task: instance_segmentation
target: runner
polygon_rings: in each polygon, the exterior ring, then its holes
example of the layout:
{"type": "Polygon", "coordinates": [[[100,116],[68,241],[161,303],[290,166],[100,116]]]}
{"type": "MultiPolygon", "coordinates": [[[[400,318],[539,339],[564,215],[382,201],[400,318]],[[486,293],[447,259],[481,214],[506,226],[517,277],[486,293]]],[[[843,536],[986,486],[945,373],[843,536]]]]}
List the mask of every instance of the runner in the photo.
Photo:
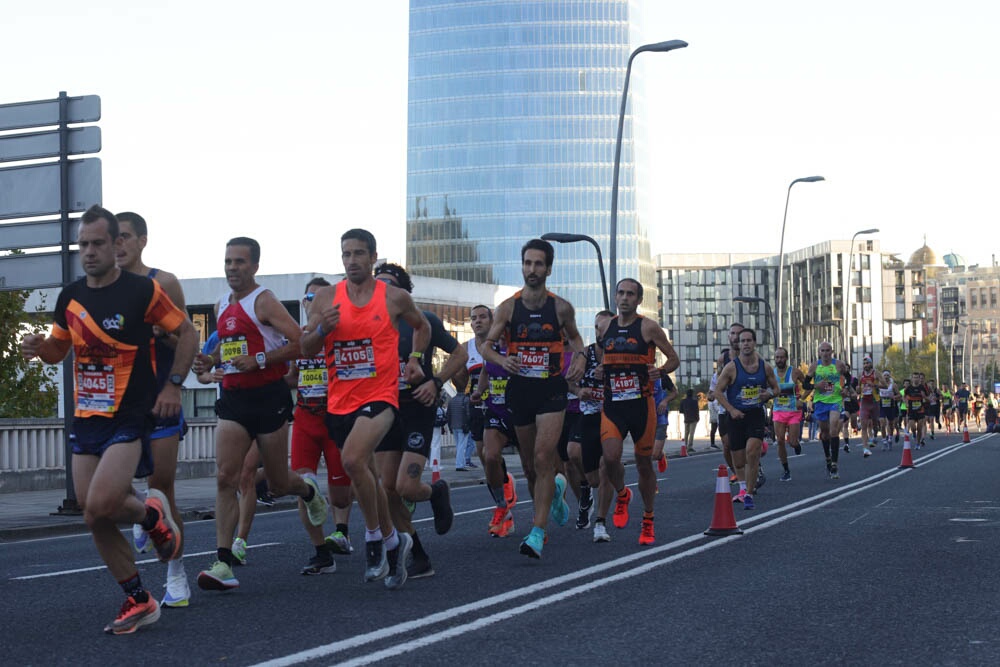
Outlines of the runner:
{"type": "Polygon", "coordinates": [[[200,373],[213,366],[221,364],[224,372],[221,395],[216,405],[218,420],[216,431],[217,490],[215,511],[217,560],[198,576],[198,586],[205,590],[231,590],[240,584],[231,570],[236,561],[232,548],[234,534],[241,515],[237,495],[243,464],[255,440],[272,495],[298,495],[307,503],[310,522],[321,526],[327,514],[327,505],[314,476],[302,477],[288,468],[288,425],[292,412],[292,403],[285,379],[289,362],[297,357],[300,328],[274,294],[257,283],[255,277],[259,268],[260,245],[249,237],[235,237],[226,244],[225,273],[231,291],[221,297],[214,309],[221,345],[210,355],[199,354],[195,362],[195,371],[200,373]]]}
{"type": "Polygon", "coordinates": [[[83,213],[78,230],[79,255],[85,277],[63,288],[57,300],[50,335],[34,334],[23,337],[20,350],[24,359],[40,358],[44,363],[55,364],[66,358],[72,348],[75,362],[74,415],[69,441],[72,447],[72,475],[77,497],[99,554],[127,596],[117,616],[103,629],[109,634],[128,634],[159,619],[160,607],[155,598],[144,590],[131,548],[117,526],[118,522],[139,523],[152,540],[160,561],[167,562],[180,555],[183,539],[173,517],[169,500],[159,489],[151,486],[145,503],[135,496],[131,479],[151,475],[153,462],[149,440],[156,419],[177,419],[181,411],[181,386],[196,350],[198,336],[191,322],[155,281],[117,268],[115,255],[124,243],[116,216],[96,204],[83,213]],[[166,384],[159,387],[154,368],[152,344],[155,326],[176,338],[175,353],[166,384]]]}
{"type": "Polygon", "coordinates": [[[858,378],[853,373],[850,365],[844,362],[847,372],[844,389],[841,413],[841,427],[844,444],[842,449],[846,453],[850,453],[850,431],[858,432],[858,414],[860,410],[860,405],[857,394],[859,385],[858,378]]]}
{"type": "MultiPolygon", "coordinates": [[[[412,511],[405,505],[429,500],[433,513],[436,534],[443,535],[450,530],[454,515],[450,502],[448,483],[442,478],[430,485],[422,481],[422,473],[428,461],[437,405],[443,384],[465,369],[467,358],[466,348],[445,330],[441,320],[433,313],[424,310],[423,314],[430,327],[430,342],[421,349],[414,344],[414,329],[404,320],[398,324],[399,402],[399,416],[393,428],[376,449],[375,459],[381,482],[386,492],[390,514],[397,530],[411,536],[413,559],[407,570],[407,576],[414,578],[432,576],[434,572],[431,562],[412,523],[412,511]],[[405,376],[408,361],[413,350],[419,351],[421,379],[410,383],[405,376]],[[432,363],[435,348],[449,354],[437,377],[433,372],[432,363]]],[[[385,262],[375,269],[375,278],[389,286],[403,289],[408,294],[412,294],[413,284],[408,272],[401,266],[385,262]]]]}
{"type": "Polygon", "coordinates": [[[398,417],[400,379],[411,385],[426,384],[427,378],[421,367],[422,352],[430,342],[431,332],[429,324],[405,290],[375,280],[373,272],[377,259],[376,240],[368,230],[354,228],[341,235],[341,247],[346,279],[334,286],[322,287],[317,291],[301,345],[303,355],[311,357],[323,350],[328,368],[327,425],[330,436],[341,448],[342,463],[351,481],[366,527],[366,560],[365,581],[384,579],[386,588],[399,589],[407,579],[406,561],[413,544],[412,538],[394,527],[385,490],[379,483],[375,473],[374,451],[393,427],[398,417]],[[401,371],[398,350],[400,321],[412,327],[412,349],[401,371]]]}
{"type": "MultiPolygon", "coordinates": [[[[676,386],[668,375],[657,379],[654,384],[653,394],[657,418],[652,459],[657,462],[657,468],[660,473],[666,472],[668,460],[664,450],[669,422],[669,405],[678,395],[676,386]]],[[[692,444],[688,451],[692,455],[695,451],[692,444]]]]}
{"type": "Polygon", "coordinates": [[[815,389],[813,399],[814,415],[820,426],[820,438],[823,444],[829,476],[833,479],[839,479],[838,461],[839,453],[840,416],[845,386],[845,380],[849,375],[849,370],[844,363],[833,358],[833,347],[827,340],[819,345],[819,359],[810,366],[803,384],[804,390],[811,390],[814,386],[813,381],[815,377],[815,389]]]}
{"type": "MultiPolygon", "coordinates": [[[[601,424],[601,439],[603,454],[603,465],[608,481],[616,494],[613,522],[616,528],[623,529],[628,525],[631,490],[626,486],[622,458],[624,438],[631,433],[634,443],[635,464],[638,475],[638,486],[644,508],[639,540],[640,545],[655,544],[654,517],[654,503],[657,491],[657,482],[652,460],[656,426],[656,408],[653,395],[653,385],[656,379],[667,375],[679,366],[679,359],[662,328],[652,320],[638,314],[638,308],[643,300],[643,287],[636,279],[624,278],[616,286],[617,317],[610,319],[600,332],[604,352],[603,363],[604,401],[601,424]],[[666,360],[662,368],[654,365],[657,348],[665,355],[666,360]]],[[[610,500],[602,497],[597,520],[605,518],[610,507],[610,500]]]]}
{"type": "Polygon", "coordinates": [[[981,387],[977,385],[974,393],[971,398],[970,404],[971,402],[972,413],[975,420],[977,429],[982,433],[982,426],[981,422],[983,409],[985,403],[982,392],[981,387]]]}
{"type": "Polygon", "coordinates": [[[800,403],[801,384],[805,377],[798,368],[789,365],[787,349],[778,346],[775,351],[775,361],[774,374],[780,391],[774,399],[772,413],[779,458],[784,471],[779,481],[791,481],[786,443],[791,446],[797,456],[801,454],[800,438],[801,434],[802,410],[800,403]]]}
{"type": "Polygon", "coordinates": [[[523,246],[521,254],[524,287],[497,308],[492,326],[480,350],[484,360],[503,366],[512,376],[507,384],[506,406],[510,411],[515,428],[534,506],[534,526],[519,547],[521,553],[533,558],[541,557],[549,515],[561,526],[568,522],[569,508],[564,499],[566,479],[555,475],[557,450],[566,408],[567,381],[577,381],[585,368],[584,344],[576,327],[574,309],[570,303],[546,290],[546,279],[551,273],[555,253],[550,243],[534,238],[523,246]],[[564,378],[561,366],[564,335],[576,355],[564,378]],[[508,353],[505,357],[492,347],[505,331],[508,336],[508,353]]]}
{"type": "Polygon", "coordinates": [[[924,402],[926,397],[918,372],[912,372],[909,384],[904,387],[904,399],[906,403],[906,419],[907,429],[911,435],[911,439],[918,443],[923,439],[924,402]]]}
{"type": "Polygon", "coordinates": [[[945,384],[940,391],[941,397],[943,423],[947,433],[951,433],[953,429],[954,417],[954,404],[952,391],[953,387],[945,384]]]}
{"type": "Polygon", "coordinates": [[[866,355],[863,360],[863,369],[859,377],[860,409],[860,416],[859,416],[863,446],[863,455],[866,459],[872,453],[870,448],[875,442],[874,432],[880,409],[875,399],[876,389],[884,388],[882,377],[875,372],[873,365],[873,360],[871,356],[866,355]]]}
{"type": "Polygon", "coordinates": [[[730,444],[740,483],[740,491],[734,500],[742,500],[745,510],[755,509],[754,495],[756,488],[761,449],[765,432],[766,415],[763,407],[767,401],[781,394],[775,370],[756,353],[756,332],[752,329],[744,328],[739,335],[740,355],[724,367],[719,377],[717,388],[718,399],[730,417],[730,444]]]}
{"type": "Polygon", "coordinates": [[[956,431],[963,429],[968,427],[968,420],[969,406],[971,394],[968,387],[968,384],[963,382],[960,389],[954,392],[954,398],[957,404],[957,412],[956,431]]]}
{"type": "Polygon", "coordinates": [[[931,440],[935,440],[935,424],[939,429],[941,426],[940,420],[941,410],[941,393],[932,379],[925,382],[927,390],[926,392],[927,396],[926,414],[927,426],[931,440]]]}
{"type": "MultiPolygon", "coordinates": [[[[146,266],[141,258],[148,241],[148,229],[146,221],[138,213],[124,212],[117,215],[122,243],[117,246],[116,261],[121,270],[154,279],[178,309],[186,313],[184,294],[175,275],[162,270],[146,266]]],[[[154,469],[147,481],[149,486],[162,492],[168,500],[171,512],[183,542],[184,527],[181,512],[177,509],[174,486],[179,444],[186,429],[183,410],[175,417],[157,419],[154,431],[150,437],[154,469]]],[[[180,608],[189,606],[190,590],[183,564],[183,548],[176,558],[168,562],[164,597],[159,603],[163,606],[180,608]]],[[[158,388],[162,389],[170,380],[169,374],[172,368],[177,337],[154,326],[153,356],[158,388]]],[[[133,524],[133,540],[137,552],[144,553],[152,550],[153,546],[140,524],[133,524]]]]}
{"type": "Polygon", "coordinates": [[[898,412],[896,399],[897,393],[895,383],[891,376],[890,370],[882,371],[882,382],[879,386],[879,412],[883,436],[882,451],[891,451],[893,433],[898,427],[898,412]]]}
{"type": "MultiPolygon", "coordinates": [[[[318,575],[337,571],[333,554],[349,555],[353,550],[350,544],[348,529],[349,514],[352,502],[350,480],[343,468],[338,446],[329,436],[325,424],[328,380],[325,358],[321,353],[312,357],[298,358],[285,377],[287,384],[296,390],[296,406],[294,410],[291,447],[291,468],[301,476],[317,475],[320,458],[325,459],[327,474],[327,489],[336,531],[324,538],[322,525],[316,526],[310,522],[305,502],[300,498],[298,504],[300,520],[316,552],[300,572],[304,575],[318,575]]],[[[316,289],[331,286],[325,278],[315,277],[306,284],[302,306],[307,320],[313,307],[316,289]]]]}

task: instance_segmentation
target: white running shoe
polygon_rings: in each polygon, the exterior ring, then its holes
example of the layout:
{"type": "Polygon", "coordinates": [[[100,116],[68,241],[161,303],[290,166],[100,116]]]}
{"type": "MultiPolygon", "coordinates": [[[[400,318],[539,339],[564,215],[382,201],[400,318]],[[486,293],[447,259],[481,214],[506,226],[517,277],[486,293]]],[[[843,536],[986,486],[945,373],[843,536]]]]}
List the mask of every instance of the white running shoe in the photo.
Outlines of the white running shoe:
{"type": "Polygon", "coordinates": [[[595,543],[610,542],[611,540],[610,536],[607,531],[604,523],[596,523],[594,527],[593,536],[593,540],[595,543]]]}
{"type": "Polygon", "coordinates": [[[175,575],[168,575],[165,586],[166,592],[161,602],[161,606],[173,608],[181,608],[189,606],[190,597],[191,595],[189,586],[185,573],[175,575]]]}
{"type": "Polygon", "coordinates": [[[133,524],[132,531],[134,547],[137,553],[141,554],[149,552],[153,550],[153,545],[148,533],[142,529],[142,526],[138,524],[133,524]]]}

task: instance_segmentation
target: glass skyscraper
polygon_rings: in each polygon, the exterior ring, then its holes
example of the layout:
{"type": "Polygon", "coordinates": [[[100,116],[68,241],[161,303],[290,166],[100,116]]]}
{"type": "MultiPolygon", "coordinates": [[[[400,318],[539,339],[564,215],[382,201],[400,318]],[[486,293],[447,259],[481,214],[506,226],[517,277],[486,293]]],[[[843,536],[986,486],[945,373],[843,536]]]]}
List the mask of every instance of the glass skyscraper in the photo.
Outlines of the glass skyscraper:
{"type": "MultiPolygon", "coordinates": [[[[633,0],[410,0],[407,201],[407,266],[413,274],[521,286],[520,249],[524,242],[547,232],[589,234],[600,244],[607,261],[613,161],[621,92],[630,49],[636,45],[637,3],[633,0]]],[[[638,277],[647,291],[644,311],[656,315],[656,280],[645,228],[639,216],[635,168],[636,133],[632,115],[642,102],[642,81],[633,67],[620,167],[618,233],[618,277],[638,277]]],[[[604,307],[595,252],[589,243],[555,244],[556,260],[549,287],[575,304],[584,336],[592,331],[593,313],[604,307]]]]}

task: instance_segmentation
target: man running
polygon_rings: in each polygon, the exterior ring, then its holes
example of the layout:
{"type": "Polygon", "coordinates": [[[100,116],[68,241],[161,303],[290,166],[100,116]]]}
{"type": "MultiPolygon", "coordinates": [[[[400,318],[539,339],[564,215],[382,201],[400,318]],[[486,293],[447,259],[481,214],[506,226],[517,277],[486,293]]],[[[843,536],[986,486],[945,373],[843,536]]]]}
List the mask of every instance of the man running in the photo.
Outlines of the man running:
{"type": "Polygon", "coordinates": [[[940,391],[941,399],[941,408],[944,426],[947,433],[951,433],[953,425],[954,411],[954,404],[952,391],[953,387],[947,384],[942,386],[940,391]]]}
{"type": "Polygon", "coordinates": [[[75,362],[74,415],[71,431],[73,485],[96,547],[112,576],[118,581],[126,597],[118,616],[103,629],[109,634],[128,634],[159,619],[160,606],[142,585],[132,552],[117,523],[139,523],[148,534],[162,563],[178,557],[183,542],[166,495],[151,486],[145,504],[134,495],[131,479],[150,475],[153,463],[149,439],[156,419],[177,418],[181,411],[181,385],[197,348],[197,334],[191,322],[154,280],[122,270],[116,264],[116,253],[124,244],[116,216],[95,204],[82,215],[78,232],[79,255],[85,277],[62,289],[57,300],[51,333],[26,335],[20,346],[24,359],[38,357],[47,364],[62,362],[72,347],[75,362]],[[154,369],[152,345],[154,326],[176,338],[174,357],[166,384],[159,388],[154,369]]]}
{"type": "MultiPolygon", "coordinates": [[[[432,576],[434,572],[431,562],[412,523],[411,512],[404,503],[412,504],[429,500],[434,516],[435,533],[442,535],[450,530],[454,515],[450,502],[450,491],[446,481],[442,478],[430,485],[422,481],[422,473],[427,463],[441,387],[464,369],[467,358],[466,349],[446,331],[440,319],[434,313],[423,311],[430,328],[430,342],[418,351],[422,378],[410,384],[404,376],[407,363],[415,348],[413,338],[414,329],[404,320],[398,324],[399,414],[396,424],[376,450],[375,459],[381,482],[386,492],[390,514],[397,530],[411,536],[413,560],[407,569],[407,576],[413,578],[432,576]],[[433,374],[432,361],[435,348],[449,354],[438,376],[433,374]]],[[[403,266],[385,262],[375,269],[375,279],[412,294],[413,282],[403,266]]]]}
{"type": "MultiPolygon", "coordinates": [[[[321,353],[310,357],[299,357],[293,364],[285,378],[288,385],[296,390],[296,402],[291,444],[291,468],[301,476],[317,476],[320,458],[325,459],[327,474],[327,490],[332,509],[335,531],[329,537],[324,537],[322,525],[316,527],[310,520],[305,502],[300,498],[298,503],[300,519],[314,549],[315,553],[301,571],[302,575],[316,575],[336,572],[335,554],[349,555],[353,550],[348,537],[348,520],[352,502],[350,480],[343,468],[338,446],[330,437],[325,424],[328,380],[325,357],[321,353]]],[[[307,283],[302,304],[307,319],[313,307],[316,290],[331,285],[325,278],[315,277],[307,283]]]]}
{"type": "MultiPolygon", "coordinates": [[[[601,439],[604,469],[609,483],[616,493],[616,504],[613,517],[614,526],[620,530],[627,526],[629,518],[628,507],[633,493],[625,484],[624,467],[622,463],[623,442],[628,433],[633,437],[638,484],[644,508],[639,540],[640,545],[655,544],[654,505],[657,489],[656,475],[652,463],[656,426],[656,409],[653,393],[653,384],[657,378],[665,376],[679,367],[679,359],[662,328],[653,320],[639,315],[638,308],[643,300],[643,287],[636,279],[624,278],[616,286],[617,316],[608,321],[600,333],[603,349],[604,401],[601,424],[601,439]],[[654,365],[657,348],[665,355],[666,360],[662,368],[654,365]]],[[[601,498],[597,521],[605,518],[610,507],[609,499],[601,498]]]]}
{"type": "Polygon", "coordinates": [[[907,405],[906,413],[907,417],[906,427],[910,434],[915,447],[923,440],[924,405],[926,394],[918,372],[912,372],[909,384],[905,386],[903,397],[907,405]]]}
{"type": "MultiPolygon", "coordinates": [[[[711,380],[708,396],[709,400],[717,400],[716,389],[719,374],[726,365],[739,354],[739,334],[745,326],[738,322],[733,322],[728,331],[728,348],[724,349],[717,359],[716,364],[716,370],[711,380]]],[[[730,473],[730,484],[738,484],[738,478],[736,474],[728,438],[730,418],[725,409],[721,409],[718,416],[718,432],[723,445],[723,454],[730,473]]]]}
{"type": "Polygon", "coordinates": [[[936,385],[935,380],[929,380],[925,382],[927,403],[926,406],[926,425],[931,440],[935,440],[935,427],[940,428],[941,400],[941,394],[936,385]]]}
{"type": "MultiPolygon", "coordinates": [[[[174,274],[144,265],[142,253],[148,242],[148,227],[143,217],[131,211],[117,214],[122,242],[118,248],[116,258],[118,266],[125,271],[153,279],[159,284],[170,299],[181,311],[186,313],[185,299],[180,283],[174,274]]],[[[166,496],[173,517],[183,541],[184,528],[181,512],[177,509],[174,486],[179,444],[186,429],[183,410],[176,417],[158,418],[153,432],[150,437],[154,471],[147,480],[149,487],[159,490],[166,496]]],[[[169,382],[183,385],[184,376],[170,377],[177,337],[154,326],[153,354],[158,386],[161,390],[169,382]]],[[[167,563],[166,592],[160,604],[167,607],[183,608],[189,606],[190,590],[183,564],[183,548],[176,558],[167,563]]],[[[143,553],[153,548],[140,524],[133,524],[133,539],[137,552],[143,553]]]]}
{"type": "Polygon", "coordinates": [[[845,389],[845,381],[849,376],[849,370],[843,362],[833,358],[833,349],[830,341],[823,341],[819,347],[819,360],[812,363],[806,375],[803,389],[811,391],[815,387],[813,399],[814,415],[820,426],[820,436],[825,455],[828,474],[833,479],[839,479],[838,461],[839,451],[840,416],[845,389]]]}
{"type": "Polygon", "coordinates": [[[327,425],[330,436],[340,446],[344,468],[351,479],[357,501],[365,522],[366,565],[364,581],[383,580],[387,589],[399,589],[407,579],[406,561],[413,544],[412,537],[394,527],[385,490],[378,482],[375,472],[374,452],[392,428],[398,417],[400,380],[412,386],[424,385],[428,379],[421,367],[422,352],[430,344],[430,326],[406,291],[375,279],[373,273],[377,258],[376,240],[369,231],[355,227],[341,235],[341,249],[346,278],[336,285],[318,289],[301,344],[303,355],[312,356],[324,351],[328,368],[327,425]],[[402,368],[398,353],[400,321],[412,326],[412,348],[402,368]]]}
{"type": "Polygon", "coordinates": [[[890,371],[886,370],[882,372],[882,381],[878,387],[879,401],[879,413],[883,438],[882,451],[891,451],[893,431],[897,429],[898,419],[898,413],[896,397],[897,391],[894,380],[892,379],[890,371]]]}
{"type": "Polygon", "coordinates": [[[217,560],[198,576],[198,586],[205,590],[229,590],[240,586],[231,569],[236,561],[231,547],[240,512],[237,494],[243,465],[249,450],[256,441],[270,491],[274,496],[295,495],[305,500],[311,524],[323,525],[327,512],[326,501],[314,476],[300,476],[288,468],[288,425],[293,406],[285,378],[289,362],[297,358],[301,329],[274,294],[255,281],[260,259],[260,246],[256,240],[246,237],[235,237],[226,244],[225,273],[230,292],[221,297],[215,308],[220,344],[211,355],[198,355],[195,364],[196,373],[221,364],[224,372],[221,395],[217,403],[216,451],[217,475],[216,518],[217,560]]]}
{"type": "Polygon", "coordinates": [[[788,362],[788,352],[783,346],[775,349],[775,362],[774,373],[780,391],[774,399],[772,414],[779,457],[784,471],[779,481],[791,481],[786,443],[794,450],[796,455],[801,454],[800,436],[801,432],[802,412],[800,401],[801,386],[804,376],[798,368],[790,366],[788,362]]]}
{"type": "Polygon", "coordinates": [[[744,328],[739,335],[740,354],[722,370],[716,389],[719,401],[730,416],[730,444],[737,473],[740,480],[740,491],[737,497],[742,499],[745,511],[755,509],[754,495],[756,488],[761,449],[765,433],[766,417],[763,406],[771,399],[781,394],[775,371],[756,352],[756,332],[752,329],[744,328]]]}
{"type": "Polygon", "coordinates": [[[884,387],[882,377],[874,370],[872,356],[865,355],[863,362],[863,369],[858,379],[859,389],[859,416],[863,448],[863,455],[866,459],[872,453],[870,447],[874,445],[875,439],[874,433],[879,412],[879,407],[876,401],[876,390],[884,387]]]}
{"type": "Polygon", "coordinates": [[[523,245],[521,255],[524,287],[497,308],[492,326],[480,350],[484,359],[503,366],[511,375],[506,389],[506,404],[511,413],[523,459],[529,463],[525,469],[534,503],[534,526],[519,547],[521,554],[540,559],[550,512],[557,524],[564,525],[569,519],[569,508],[564,499],[566,479],[555,475],[557,451],[567,404],[567,382],[581,378],[585,367],[584,345],[576,326],[573,305],[546,290],[546,279],[551,274],[554,257],[553,245],[543,240],[533,239],[523,245]],[[576,354],[564,378],[562,372],[563,336],[576,354]],[[504,357],[493,346],[507,333],[508,351],[504,357]]]}
{"type": "Polygon", "coordinates": [[[963,382],[960,389],[955,392],[954,396],[957,406],[957,411],[956,432],[968,426],[968,417],[970,400],[971,394],[968,387],[968,383],[963,382]]]}

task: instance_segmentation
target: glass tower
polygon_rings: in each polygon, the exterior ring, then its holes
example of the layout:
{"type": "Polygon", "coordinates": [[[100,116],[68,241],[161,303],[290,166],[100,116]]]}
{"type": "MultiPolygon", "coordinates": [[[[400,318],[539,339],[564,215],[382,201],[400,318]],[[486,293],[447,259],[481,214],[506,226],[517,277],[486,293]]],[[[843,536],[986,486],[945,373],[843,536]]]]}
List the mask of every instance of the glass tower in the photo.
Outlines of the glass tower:
{"type": "MultiPolygon", "coordinates": [[[[407,264],[412,274],[521,286],[520,249],[524,242],[547,232],[586,234],[597,240],[607,261],[613,163],[620,101],[627,60],[636,39],[637,6],[635,0],[410,0],[407,192],[407,264]]],[[[634,67],[625,119],[619,181],[618,277],[637,277],[645,287],[644,312],[656,315],[656,281],[646,231],[638,212],[635,146],[641,127],[633,125],[633,113],[642,103],[642,81],[634,67]]],[[[556,257],[549,287],[575,304],[580,330],[589,338],[595,312],[604,307],[595,250],[588,242],[555,245],[556,257]]]]}

